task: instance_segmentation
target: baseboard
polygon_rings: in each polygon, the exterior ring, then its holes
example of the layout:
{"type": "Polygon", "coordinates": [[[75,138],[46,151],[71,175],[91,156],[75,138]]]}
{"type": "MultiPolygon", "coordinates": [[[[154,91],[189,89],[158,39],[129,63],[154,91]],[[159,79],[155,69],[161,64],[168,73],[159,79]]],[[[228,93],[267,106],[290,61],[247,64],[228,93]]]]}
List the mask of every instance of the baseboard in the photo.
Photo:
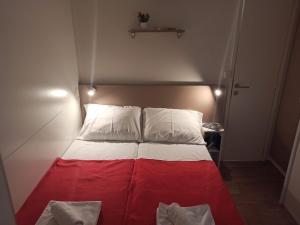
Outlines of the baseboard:
{"type": "Polygon", "coordinates": [[[286,176],[286,171],[284,171],[280,165],[271,157],[268,158],[268,159],[274,166],[275,167],[277,168],[280,173],[284,176],[286,176]]]}
{"type": "Polygon", "coordinates": [[[220,160],[223,162],[263,162],[263,160],[220,160]]]}

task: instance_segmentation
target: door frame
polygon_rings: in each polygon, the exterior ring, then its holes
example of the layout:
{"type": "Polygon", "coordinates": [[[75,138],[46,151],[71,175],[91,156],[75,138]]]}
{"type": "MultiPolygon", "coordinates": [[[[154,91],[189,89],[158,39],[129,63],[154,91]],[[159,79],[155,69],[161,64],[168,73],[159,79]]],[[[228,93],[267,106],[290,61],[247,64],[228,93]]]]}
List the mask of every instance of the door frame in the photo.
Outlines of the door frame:
{"type": "Polygon", "coordinates": [[[239,2],[240,6],[239,4],[238,18],[237,25],[234,36],[233,51],[232,57],[230,60],[231,64],[229,67],[228,75],[229,79],[227,82],[226,87],[227,85],[226,98],[225,112],[224,121],[224,127],[225,133],[224,131],[223,136],[221,144],[221,148],[222,150],[219,159],[220,162],[223,161],[223,154],[225,147],[226,140],[227,134],[226,130],[228,129],[229,117],[232,95],[234,84],[234,80],[236,72],[236,67],[239,47],[240,37],[242,26],[244,19],[245,8],[246,4],[246,0],[241,0],[239,2]]]}
{"type": "MultiPolygon", "coordinates": [[[[294,5],[292,13],[290,19],[290,23],[289,30],[287,35],[281,63],[280,68],[278,72],[276,86],[270,112],[270,118],[268,122],[266,136],[263,151],[263,161],[268,160],[269,156],[272,139],[275,129],[275,123],[279,111],[279,107],[284,85],[287,75],[288,68],[295,36],[299,19],[300,12],[299,2],[300,0],[294,0],[294,5]]],[[[229,125],[229,118],[231,103],[233,95],[234,86],[236,75],[236,66],[237,62],[241,30],[244,19],[245,8],[247,0],[240,0],[241,5],[238,20],[238,24],[235,37],[233,49],[233,62],[230,66],[229,79],[227,86],[226,105],[224,123],[224,141],[222,141],[222,148],[224,151],[224,143],[226,143],[227,130],[229,125]]],[[[222,154],[220,159],[223,161],[222,154]]]]}

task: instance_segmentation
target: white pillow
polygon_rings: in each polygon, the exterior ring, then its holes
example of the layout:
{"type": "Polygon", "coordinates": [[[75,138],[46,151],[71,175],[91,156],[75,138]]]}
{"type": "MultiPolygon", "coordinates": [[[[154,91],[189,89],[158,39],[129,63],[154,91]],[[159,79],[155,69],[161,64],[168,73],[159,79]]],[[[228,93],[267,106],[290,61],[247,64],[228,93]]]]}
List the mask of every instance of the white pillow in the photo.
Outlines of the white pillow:
{"type": "Polygon", "coordinates": [[[129,141],[141,141],[141,131],[140,124],[141,112],[141,108],[133,106],[123,106],[125,107],[117,106],[106,105],[90,104],[86,104],[85,107],[86,113],[86,117],[78,139],[85,140],[95,141],[100,140],[129,141]]]}
{"type": "Polygon", "coordinates": [[[143,135],[145,141],[158,142],[180,143],[201,144],[205,144],[202,134],[202,121],[203,113],[191,110],[170,109],[162,108],[145,108],[143,111],[143,123],[144,131],[143,135]]]}

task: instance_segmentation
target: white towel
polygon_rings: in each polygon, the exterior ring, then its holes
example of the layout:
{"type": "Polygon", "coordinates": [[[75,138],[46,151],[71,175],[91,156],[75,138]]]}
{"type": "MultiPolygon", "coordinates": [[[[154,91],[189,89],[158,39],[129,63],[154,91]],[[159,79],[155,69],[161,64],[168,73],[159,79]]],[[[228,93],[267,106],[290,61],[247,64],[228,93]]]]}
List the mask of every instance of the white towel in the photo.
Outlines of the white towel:
{"type": "Polygon", "coordinates": [[[101,208],[101,201],[73,202],[50,201],[42,214],[36,223],[36,225],[95,225],[97,224],[101,208]]]}
{"type": "Polygon", "coordinates": [[[175,203],[170,204],[172,205],[167,205],[159,202],[159,206],[157,210],[157,225],[215,225],[215,224],[210,208],[207,204],[189,207],[181,207],[179,204],[175,203]]]}

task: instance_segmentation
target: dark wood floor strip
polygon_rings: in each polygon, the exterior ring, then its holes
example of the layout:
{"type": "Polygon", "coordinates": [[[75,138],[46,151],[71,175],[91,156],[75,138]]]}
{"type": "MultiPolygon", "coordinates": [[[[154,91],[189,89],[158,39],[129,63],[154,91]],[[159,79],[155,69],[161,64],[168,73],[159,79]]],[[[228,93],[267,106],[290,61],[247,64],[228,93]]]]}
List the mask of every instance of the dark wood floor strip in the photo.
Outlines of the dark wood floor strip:
{"type": "Polygon", "coordinates": [[[298,225],[283,206],[279,204],[279,200],[284,179],[284,178],[274,166],[269,162],[224,162],[221,167],[221,173],[230,191],[244,220],[247,225],[298,225]]]}

